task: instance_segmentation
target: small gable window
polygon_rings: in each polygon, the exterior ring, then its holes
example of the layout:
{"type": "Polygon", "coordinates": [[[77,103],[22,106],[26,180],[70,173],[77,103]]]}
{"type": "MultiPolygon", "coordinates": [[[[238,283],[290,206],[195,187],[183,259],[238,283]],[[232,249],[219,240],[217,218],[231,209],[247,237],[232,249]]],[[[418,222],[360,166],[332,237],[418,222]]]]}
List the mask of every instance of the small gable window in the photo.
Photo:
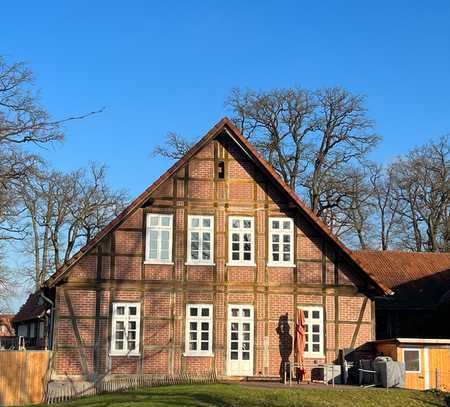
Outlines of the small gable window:
{"type": "Polygon", "coordinates": [[[269,217],[269,255],[268,266],[282,266],[293,267],[295,266],[293,258],[293,247],[294,227],[292,219],[284,217],[269,217]]]}
{"type": "Polygon", "coordinates": [[[214,237],[213,233],[214,227],[214,216],[206,216],[190,215],[188,218],[188,249],[187,264],[213,264],[213,257],[214,253],[213,249],[214,245],[214,237]]]}
{"type": "Polygon", "coordinates": [[[112,327],[111,348],[111,355],[121,355],[134,356],[139,355],[139,342],[140,320],[140,303],[113,303],[112,327]]]}
{"type": "Polygon", "coordinates": [[[148,214],[147,217],[146,244],[146,263],[163,264],[172,262],[172,233],[173,215],[161,214],[148,214]]]}
{"type": "Polygon", "coordinates": [[[220,179],[224,179],[225,177],[225,165],[224,161],[219,161],[217,167],[217,177],[220,179]]]}

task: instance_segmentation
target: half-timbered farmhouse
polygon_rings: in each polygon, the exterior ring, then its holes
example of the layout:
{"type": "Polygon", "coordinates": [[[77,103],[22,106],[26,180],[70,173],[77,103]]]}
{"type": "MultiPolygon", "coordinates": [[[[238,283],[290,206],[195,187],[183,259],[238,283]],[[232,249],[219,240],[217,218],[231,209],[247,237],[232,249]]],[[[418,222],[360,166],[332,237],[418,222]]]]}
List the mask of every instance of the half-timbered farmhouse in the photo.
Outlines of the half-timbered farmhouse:
{"type": "Polygon", "coordinates": [[[55,299],[53,321],[53,378],[82,378],[88,381],[100,375],[171,374],[209,372],[214,371],[220,376],[278,376],[284,362],[293,358],[292,345],[296,312],[300,307],[305,315],[307,330],[305,353],[307,368],[316,363],[335,360],[339,348],[357,348],[375,338],[374,297],[389,293],[389,289],[377,280],[280,179],[231,122],[225,118],[209,131],[192,149],[128,206],[122,213],[47,281],[47,294],[55,299]]]}

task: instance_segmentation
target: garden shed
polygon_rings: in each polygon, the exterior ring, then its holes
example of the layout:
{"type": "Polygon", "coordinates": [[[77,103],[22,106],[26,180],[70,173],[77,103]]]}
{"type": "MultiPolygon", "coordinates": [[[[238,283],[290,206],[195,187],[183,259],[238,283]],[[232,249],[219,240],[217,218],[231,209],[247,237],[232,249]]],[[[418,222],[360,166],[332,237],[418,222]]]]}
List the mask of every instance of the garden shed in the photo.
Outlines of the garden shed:
{"type": "Polygon", "coordinates": [[[376,352],[379,355],[391,356],[393,360],[405,363],[405,387],[409,389],[414,389],[423,390],[435,388],[448,391],[450,388],[450,339],[427,339],[405,338],[390,339],[375,341],[376,352]]]}

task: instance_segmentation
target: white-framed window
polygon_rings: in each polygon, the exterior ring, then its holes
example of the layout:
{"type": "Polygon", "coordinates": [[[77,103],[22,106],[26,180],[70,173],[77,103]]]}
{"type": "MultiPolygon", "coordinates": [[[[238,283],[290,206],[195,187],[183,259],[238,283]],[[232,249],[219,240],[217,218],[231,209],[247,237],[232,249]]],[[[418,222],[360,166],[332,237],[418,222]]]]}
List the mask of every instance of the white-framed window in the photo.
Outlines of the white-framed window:
{"type": "Polygon", "coordinates": [[[320,357],[324,355],[324,345],[323,312],[323,306],[303,306],[300,307],[303,311],[305,319],[305,342],[304,357],[320,357]]]}
{"type": "Polygon", "coordinates": [[[212,347],[213,311],[213,306],[209,304],[186,304],[186,348],[185,355],[190,356],[212,356],[212,347]]]}
{"type": "Polygon", "coordinates": [[[214,254],[214,217],[212,216],[188,215],[188,221],[187,264],[213,264],[214,254]]]}
{"type": "Polygon", "coordinates": [[[111,355],[125,355],[134,356],[139,355],[140,311],[140,303],[116,302],[118,303],[113,303],[112,328],[111,347],[111,355]]]}
{"type": "Polygon", "coordinates": [[[403,351],[403,359],[405,366],[405,371],[408,372],[414,372],[416,373],[421,372],[421,368],[420,349],[416,348],[404,348],[403,351]]]}
{"type": "Polygon", "coordinates": [[[269,240],[268,244],[269,248],[269,253],[268,266],[286,266],[291,267],[295,266],[294,261],[293,241],[294,235],[294,224],[292,219],[284,217],[269,217],[269,240]]]}
{"type": "Polygon", "coordinates": [[[163,264],[172,262],[172,237],[173,215],[167,214],[147,214],[146,249],[146,263],[163,264]]]}
{"type": "Polygon", "coordinates": [[[255,265],[254,260],[254,217],[234,216],[229,216],[229,252],[228,265],[255,265]]]}

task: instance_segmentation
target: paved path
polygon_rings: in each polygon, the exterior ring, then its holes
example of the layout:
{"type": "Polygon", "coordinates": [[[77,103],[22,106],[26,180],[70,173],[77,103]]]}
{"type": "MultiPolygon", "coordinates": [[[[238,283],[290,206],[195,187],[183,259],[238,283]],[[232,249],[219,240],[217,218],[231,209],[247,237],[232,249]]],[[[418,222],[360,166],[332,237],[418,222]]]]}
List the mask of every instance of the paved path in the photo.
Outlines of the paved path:
{"type": "MultiPolygon", "coordinates": [[[[299,390],[304,389],[318,389],[322,390],[326,389],[335,390],[355,390],[362,389],[361,387],[354,385],[345,385],[337,384],[333,387],[332,385],[326,385],[322,383],[317,383],[305,382],[298,384],[293,382],[291,386],[280,382],[272,381],[242,381],[234,383],[245,387],[260,388],[287,389],[299,390]]],[[[382,388],[377,388],[373,387],[369,389],[383,390],[386,391],[386,389],[382,388]]]]}

